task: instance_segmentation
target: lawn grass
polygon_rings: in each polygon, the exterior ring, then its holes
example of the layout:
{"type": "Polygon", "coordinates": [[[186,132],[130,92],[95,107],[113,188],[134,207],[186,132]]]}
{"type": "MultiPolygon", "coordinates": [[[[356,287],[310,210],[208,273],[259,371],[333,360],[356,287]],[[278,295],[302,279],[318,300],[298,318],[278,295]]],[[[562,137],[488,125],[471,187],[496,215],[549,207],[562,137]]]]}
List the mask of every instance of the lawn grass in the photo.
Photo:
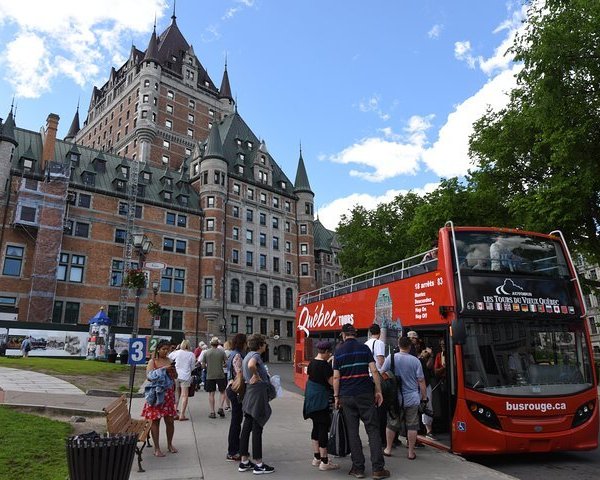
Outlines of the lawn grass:
{"type": "Polygon", "coordinates": [[[24,369],[52,375],[93,375],[111,373],[127,372],[130,366],[94,360],[50,358],[40,358],[30,357],[26,358],[16,357],[0,357],[0,367],[24,369]]]}
{"type": "Polygon", "coordinates": [[[0,423],[2,429],[0,437],[0,480],[30,479],[43,480],[54,480],[68,478],[68,468],[66,458],[65,438],[71,433],[71,426],[67,423],[53,420],[30,414],[21,413],[6,407],[0,406],[0,423]]]}

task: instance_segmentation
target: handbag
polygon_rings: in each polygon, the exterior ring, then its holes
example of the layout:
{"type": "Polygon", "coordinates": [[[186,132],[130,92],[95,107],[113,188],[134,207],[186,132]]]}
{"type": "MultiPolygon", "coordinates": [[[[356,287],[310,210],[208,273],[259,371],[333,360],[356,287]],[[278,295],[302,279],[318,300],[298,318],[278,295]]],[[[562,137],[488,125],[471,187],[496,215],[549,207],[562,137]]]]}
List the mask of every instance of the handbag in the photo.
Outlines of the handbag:
{"type": "Polygon", "coordinates": [[[245,393],[246,385],[243,375],[242,371],[241,371],[236,374],[236,375],[230,387],[232,391],[238,395],[239,397],[243,397],[244,393],[245,393]]]}
{"type": "Polygon", "coordinates": [[[346,457],[350,452],[350,445],[347,427],[345,423],[345,420],[341,409],[336,409],[333,413],[328,440],[328,453],[338,457],[346,457]]]}

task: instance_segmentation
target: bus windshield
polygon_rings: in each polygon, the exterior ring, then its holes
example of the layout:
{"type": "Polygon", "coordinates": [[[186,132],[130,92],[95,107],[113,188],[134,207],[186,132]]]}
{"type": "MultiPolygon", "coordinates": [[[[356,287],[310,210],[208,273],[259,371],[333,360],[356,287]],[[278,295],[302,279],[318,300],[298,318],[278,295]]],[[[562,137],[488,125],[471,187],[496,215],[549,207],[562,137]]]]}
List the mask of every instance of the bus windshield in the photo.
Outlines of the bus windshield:
{"type": "Polygon", "coordinates": [[[510,272],[552,278],[569,278],[569,270],[559,242],[545,238],[518,234],[509,234],[494,232],[475,232],[463,231],[456,233],[456,246],[461,270],[465,273],[474,272],[510,272]]]}
{"type": "Polygon", "coordinates": [[[592,384],[591,362],[583,323],[579,320],[559,320],[505,319],[501,320],[473,319],[465,319],[467,339],[462,348],[465,386],[497,395],[523,396],[544,396],[572,394],[590,388],[592,384]]]}

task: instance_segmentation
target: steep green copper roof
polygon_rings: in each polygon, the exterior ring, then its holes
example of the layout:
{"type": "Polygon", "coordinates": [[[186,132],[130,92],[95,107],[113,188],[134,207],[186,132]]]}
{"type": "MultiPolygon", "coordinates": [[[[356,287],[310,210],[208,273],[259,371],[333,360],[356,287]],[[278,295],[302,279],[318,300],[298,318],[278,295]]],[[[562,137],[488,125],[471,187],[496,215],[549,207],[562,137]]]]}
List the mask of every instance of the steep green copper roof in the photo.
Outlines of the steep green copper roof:
{"type": "Polygon", "coordinates": [[[296,193],[305,192],[314,195],[314,193],[311,189],[305,167],[304,162],[302,155],[302,151],[300,149],[300,153],[297,170],[294,186],[294,192],[296,193]]]}
{"type": "MultiPolygon", "coordinates": [[[[70,187],[120,197],[126,199],[127,195],[126,191],[120,191],[115,188],[116,180],[128,181],[122,174],[118,166],[122,165],[131,167],[133,160],[80,145],[76,147],[80,154],[79,161],[75,163],[69,160],[69,154],[73,152],[74,144],[57,139],[55,144],[54,161],[61,163],[71,162],[72,175],[69,183],[70,187]],[[84,182],[85,174],[94,174],[94,185],[84,182]],[[100,165],[105,163],[105,168],[101,169],[100,165]]],[[[150,182],[144,181],[141,174],[137,183],[144,186],[144,195],[137,198],[138,204],[149,203],[156,204],[164,208],[196,212],[200,211],[198,193],[189,186],[189,182],[174,182],[170,188],[173,193],[173,201],[165,201],[164,197],[159,194],[165,189],[161,178],[165,177],[174,178],[168,170],[146,164],[140,164],[140,172],[146,171],[151,174],[150,182]],[[182,195],[188,196],[189,200],[188,205],[182,205],[175,200],[182,195]]],[[[13,171],[22,171],[20,160],[23,157],[35,160],[32,173],[41,178],[44,172],[40,170],[40,166],[43,146],[40,133],[22,129],[16,128],[15,133],[18,144],[13,157],[12,167],[13,171]]]]}
{"type": "Polygon", "coordinates": [[[335,232],[333,232],[325,228],[321,222],[318,219],[314,221],[314,243],[316,251],[324,251],[332,254],[332,245],[334,241],[336,236],[335,232]]]}
{"type": "Polygon", "coordinates": [[[15,135],[15,123],[12,108],[12,106],[10,111],[5,122],[3,123],[0,122],[0,141],[7,141],[14,144],[16,147],[17,141],[15,135]]]}
{"type": "Polygon", "coordinates": [[[226,160],[223,152],[223,146],[222,144],[218,126],[215,124],[213,124],[206,144],[206,148],[204,154],[203,159],[216,158],[226,160]]]}
{"type": "MultiPolygon", "coordinates": [[[[259,186],[276,192],[290,196],[294,195],[293,185],[277,163],[263,145],[263,151],[259,152],[262,143],[249,127],[236,110],[236,112],[226,117],[217,125],[221,140],[223,158],[227,161],[230,176],[242,179],[250,183],[255,183],[259,186]],[[272,185],[258,184],[253,175],[253,165],[257,153],[264,154],[270,167],[272,185]],[[240,174],[236,167],[244,165],[244,172],[240,174]],[[243,160],[240,155],[244,156],[243,160]]],[[[203,159],[207,156],[210,144],[209,140],[203,159]]]]}

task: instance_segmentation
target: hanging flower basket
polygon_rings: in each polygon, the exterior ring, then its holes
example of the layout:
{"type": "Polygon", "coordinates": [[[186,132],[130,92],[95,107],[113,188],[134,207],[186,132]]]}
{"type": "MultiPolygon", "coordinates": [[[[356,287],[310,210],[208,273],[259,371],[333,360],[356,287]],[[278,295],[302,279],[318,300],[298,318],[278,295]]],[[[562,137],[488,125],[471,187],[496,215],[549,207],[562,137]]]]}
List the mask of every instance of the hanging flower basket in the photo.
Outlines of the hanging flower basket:
{"type": "Polygon", "coordinates": [[[123,284],[132,289],[136,289],[145,288],[146,284],[146,277],[143,271],[138,269],[132,269],[127,274],[124,279],[123,284]]]}
{"type": "Polygon", "coordinates": [[[147,308],[148,311],[152,317],[160,316],[162,308],[161,305],[157,302],[152,301],[148,303],[147,308]]]}

